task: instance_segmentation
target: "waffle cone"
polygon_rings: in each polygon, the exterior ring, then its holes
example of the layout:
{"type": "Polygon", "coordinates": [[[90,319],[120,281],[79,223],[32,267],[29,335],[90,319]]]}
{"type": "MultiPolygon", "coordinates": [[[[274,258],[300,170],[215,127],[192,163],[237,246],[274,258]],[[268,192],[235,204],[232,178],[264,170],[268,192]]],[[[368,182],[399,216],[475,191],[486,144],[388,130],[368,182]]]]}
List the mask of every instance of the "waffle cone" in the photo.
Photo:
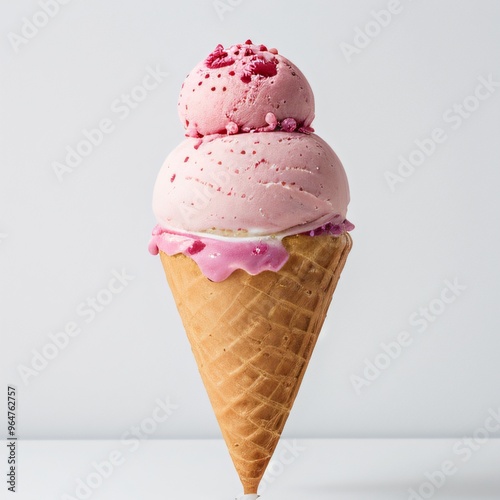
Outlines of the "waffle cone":
{"type": "Polygon", "coordinates": [[[160,251],[161,260],[210,400],[232,459],[246,494],[256,493],[267,465],[276,447],[298,391],[340,275],[352,245],[351,237],[346,233],[338,237],[297,235],[284,238],[283,243],[291,256],[279,272],[266,271],[254,276],[238,269],[222,282],[212,282],[203,275],[194,261],[182,254],[169,256],[160,251]]]}

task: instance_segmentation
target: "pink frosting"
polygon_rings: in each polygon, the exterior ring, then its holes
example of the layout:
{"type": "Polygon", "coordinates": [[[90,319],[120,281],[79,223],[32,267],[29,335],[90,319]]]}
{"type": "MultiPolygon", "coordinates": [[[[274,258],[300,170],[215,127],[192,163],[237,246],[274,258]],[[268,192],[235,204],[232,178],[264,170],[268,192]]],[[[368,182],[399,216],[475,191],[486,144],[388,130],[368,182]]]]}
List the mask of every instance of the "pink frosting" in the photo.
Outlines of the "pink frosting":
{"type": "Polygon", "coordinates": [[[314,98],[312,90],[305,77],[295,65],[272,49],[268,50],[264,45],[254,45],[249,39],[246,43],[234,45],[228,48],[218,45],[214,51],[194,68],[184,81],[178,103],[179,116],[185,128],[187,136],[196,137],[217,133],[232,133],[254,131],[271,131],[275,129],[309,131],[314,117],[314,98]]]}
{"type": "Polygon", "coordinates": [[[271,133],[259,132],[226,136],[208,136],[201,139],[187,138],[168,156],[158,175],[153,196],[153,210],[160,226],[177,231],[217,233],[223,235],[256,236],[295,234],[312,230],[329,222],[336,216],[338,223],[345,219],[349,200],[348,182],[341,162],[328,144],[315,134],[276,131],[271,133]]]}
{"type": "Polygon", "coordinates": [[[203,274],[212,281],[219,282],[225,280],[235,269],[242,269],[253,276],[265,270],[278,271],[288,259],[288,254],[279,239],[266,237],[262,238],[242,238],[237,241],[218,239],[202,236],[170,232],[156,225],[149,247],[150,254],[156,255],[160,250],[168,255],[173,255],[181,253],[193,259],[198,265],[203,274]]]}
{"type": "MultiPolygon", "coordinates": [[[[288,260],[288,253],[282,243],[281,238],[271,237],[249,238],[216,238],[198,234],[196,235],[171,231],[165,229],[157,225],[154,229],[152,238],[149,244],[150,254],[157,255],[160,250],[170,256],[182,253],[195,261],[204,275],[214,282],[219,282],[224,280],[237,269],[241,269],[252,275],[268,270],[277,272],[288,260]]],[[[355,227],[347,220],[337,224],[331,222],[309,232],[310,238],[319,235],[331,235],[336,236],[355,227]]]]}

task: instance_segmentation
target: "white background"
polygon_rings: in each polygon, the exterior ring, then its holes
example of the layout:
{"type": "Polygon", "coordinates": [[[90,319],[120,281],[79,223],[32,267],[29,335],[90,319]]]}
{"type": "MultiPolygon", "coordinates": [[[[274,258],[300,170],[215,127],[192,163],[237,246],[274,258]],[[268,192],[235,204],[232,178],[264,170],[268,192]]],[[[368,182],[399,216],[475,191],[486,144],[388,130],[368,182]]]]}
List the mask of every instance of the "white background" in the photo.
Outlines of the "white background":
{"type": "Polygon", "coordinates": [[[500,353],[498,302],[499,261],[498,214],[500,87],[496,88],[456,129],[443,118],[452,106],[473,95],[481,77],[499,82],[500,3],[493,0],[400,1],[399,11],[371,42],[347,60],[340,45],[353,42],[357,28],[362,30],[389,1],[221,1],[229,7],[219,12],[212,0],[166,2],[158,0],[71,0],[30,39],[15,49],[12,39],[41,9],[36,1],[2,2],[0,20],[1,93],[0,272],[1,392],[10,384],[17,385],[19,402],[19,435],[25,438],[117,438],[152,414],[159,398],[179,407],[154,431],[157,438],[220,437],[159,261],[146,251],[154,219],[150,206],[154,180],[165,156],[184,136],[176,111],[177,95],[184,76],[219,43],[227,45],[248,40],[274,47],[297,64],[308,78],[316,96],[316,131],[332,145],[345,165],[351,187],[349,218],[355,223],[354,244],[306,377],[285,431],[286,437],[461,437],[482,426],[490,410],[499,408],[500,353]],[[399,155],[408,156],[436,127],[444,130],[448,139],[392,191],[384,175],[388,171],[397,172],[399,155]],[[59,183],[52,164],[64,161],[67,146],[74,147],[106,117],[115,127],[71,173],[65,173],[59,183]],[[381,344],[393,341],[404,330],[414,341],[357,395],[351,377],[362,377],[367,361],[383,360],[381,344]],[[35,351],[48,352],[49,335],[61,331],[68,322],[75,322],[82,331],[35,376],[20,377],[20,367],[30,368],[35,351]],[[114,269],[134,277],[92,321],[78,313],[80,305],[106,288],[114,269]],[[125,118],[111,106],[140,83],[150,66],[169,74],[125,118]],[[466,287],[452,303],[440,309],[439,297],[447,279],[466,287]],[[440,312],[431,323],[410,324],[409,318],[431,303],[440,312]]]}

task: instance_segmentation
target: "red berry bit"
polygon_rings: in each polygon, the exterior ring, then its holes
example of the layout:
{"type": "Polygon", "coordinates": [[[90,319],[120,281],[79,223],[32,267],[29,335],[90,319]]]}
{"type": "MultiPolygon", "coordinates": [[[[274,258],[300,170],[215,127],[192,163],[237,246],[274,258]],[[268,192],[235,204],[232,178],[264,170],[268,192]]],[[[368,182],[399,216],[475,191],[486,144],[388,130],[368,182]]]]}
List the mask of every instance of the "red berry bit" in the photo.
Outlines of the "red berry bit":
{"type": "Polygon", "coordinates": [[[212,69],[219,68],[231,65],[235,62],[233,58],[226,52],[221,44],[219,44],[210,55],[206,58],[205,63],[206,66],[212,69]]]}
{"type": "Polygon", "coordinates": [[[292,132],[296,130],[297,128],[297,123],[295,119],[291,118],[285,118],[281,123],[281,130],[287,132],[292,132]]]}
{"type": "Polygon", "coordinates": [[[190,255],[193,255],[198,253],[203,250],[206,246],[207,245],[200,240],[195,240],[194,242],[187,250],[190,255]]]}
{"type": "Polygon", "coordinates": [[[257,256],[262,255],[266,253],[268,249],[268,245],[264,243],[259,243],[252,251],[252,255],[256,255],[257,256]]]}
{"type": "Polygon", "coordinates": [[[242,69],[242,73],[240,77],[244,83],[250,83],[252,75],[259,75],[265,77],[271,77],[277,75],[277,60],[273,59],[267,62],[263,57],[257,56],[242,69]]]}

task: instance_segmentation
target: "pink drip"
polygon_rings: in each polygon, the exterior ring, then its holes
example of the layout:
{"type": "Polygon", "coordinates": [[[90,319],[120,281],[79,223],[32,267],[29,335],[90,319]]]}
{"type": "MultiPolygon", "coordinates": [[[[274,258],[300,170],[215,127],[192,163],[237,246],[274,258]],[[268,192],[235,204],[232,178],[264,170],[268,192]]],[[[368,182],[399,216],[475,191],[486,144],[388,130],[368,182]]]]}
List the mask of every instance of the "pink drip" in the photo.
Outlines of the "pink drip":
{"type": "Polygon", "coordinates": [[[255,275],[265,270],[278,271],[288,259],[288,254],[279,239],[268,237],[257,239],[242,239],[239,243],[233,240],[229,242],[208,237],[202,237],[168,231],[157,225],[153,231],[153,236],[148,247],[151,254],[157,255],[160,250],[168,255],[173,255],[181,253],[193,259],[198,265],[203,274],[209,279],[215,282],[221,282],[237,269],[242,269],[251,275],[255,275]]]}
{"type": "MultiPolygon", "coordinates": [[[[270,236],[227,240],[167,230],[157,225],[153,230],[148,249],[152,255],[157,255],[161,251],[170,256],[181,253],[193,259],[198,265],[202,273],[209,279],[215,282],[223,281],[237,269],[242,269],[252,276],[267,270],[278,272],[288,259],[289,255],[282,243],[281,239],[270,236]]],[[[355,227],[347,220],[338,223],[339,216],[334,216],[332,221],[312,231],[304,233],[312,237],[320,235],[326,235],[337,236],[355,227]]]]}

